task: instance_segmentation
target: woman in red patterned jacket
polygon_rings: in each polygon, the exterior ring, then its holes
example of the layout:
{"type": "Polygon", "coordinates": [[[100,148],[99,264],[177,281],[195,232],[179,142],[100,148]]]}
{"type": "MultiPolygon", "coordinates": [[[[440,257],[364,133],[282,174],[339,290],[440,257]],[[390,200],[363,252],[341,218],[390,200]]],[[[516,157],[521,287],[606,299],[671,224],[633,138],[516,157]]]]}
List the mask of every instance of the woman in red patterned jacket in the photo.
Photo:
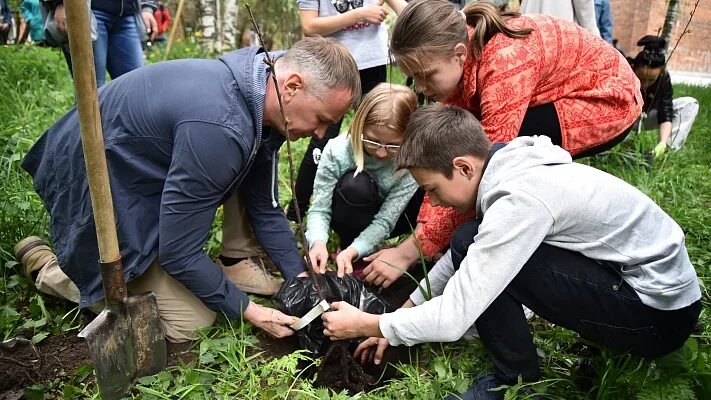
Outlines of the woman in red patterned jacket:
{"type": "MultiPolygon", "coordinates": [[[[396,20],[391,41],[391,51],[402,71],[414,79],[418,91],[439,102],[456,105],[472,112],[480,121],[486,133],[493,142],[507,142],[518,136],[545,135],[576,157],[584,157],[607,150],[622,141],[641,112],[642,104],[639,81],[623,56],[605,41],[570,22],[543,15],[521,16],[517,13],[502,12],[488,2],[472,2],[458,12],[447,0],[412,0],[396,20]]],[[[425,198],[414,238],[410,238],[397,247],[371,255],[365,261],[374,261],[364,271],[364,280],[386,286],[402,273],[386,264],[408,266],[419,258],[418,246],[427,257],[439,252],[448,245],[454,229],[470,215],[462,215],[451,209],[437,208],[425,198]]]]}

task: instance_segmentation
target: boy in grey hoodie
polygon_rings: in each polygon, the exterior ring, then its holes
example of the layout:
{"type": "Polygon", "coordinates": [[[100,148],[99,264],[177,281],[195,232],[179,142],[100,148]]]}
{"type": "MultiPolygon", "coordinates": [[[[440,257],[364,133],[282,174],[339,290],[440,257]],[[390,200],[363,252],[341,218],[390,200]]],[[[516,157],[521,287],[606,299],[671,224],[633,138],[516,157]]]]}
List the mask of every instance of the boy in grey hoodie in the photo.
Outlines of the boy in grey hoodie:
{"type": "Polygon", "coordinates": [[[417,289],[397,312],[380,315],[365,314],[343,302],[331,304],[335,311],[323,314],[325,334],[335,339],[370,336],[356,351],[357,358],[380,360],[387,345],[458,341],[474,324],[494,366],[494,373],[479,378],[464,398],[503,398],[503,392],[488,392],[489,388],[516,382],[520,375],[525,382],[540,379],[536,351],[522,306],[557,325],[576,331],[580,336],[605,347],[647,357],[662,356],[682,346],[696,324],[701,307],[699,282],[688,256],[681,228],[647,196],[618,178],[585,165],[573,163],[569,154],[545,137],[520,137],[507,144],[490,144],[478,121],[469,113],[453,106],[434,106],[421,109],[412,115],[396,163],[410,172],[434,205],[455,207],[463,211],[476,208],[478,218],[462,225],[455,233],[449,251],[429,272],[432,291],[430,301],[417,289]]]}

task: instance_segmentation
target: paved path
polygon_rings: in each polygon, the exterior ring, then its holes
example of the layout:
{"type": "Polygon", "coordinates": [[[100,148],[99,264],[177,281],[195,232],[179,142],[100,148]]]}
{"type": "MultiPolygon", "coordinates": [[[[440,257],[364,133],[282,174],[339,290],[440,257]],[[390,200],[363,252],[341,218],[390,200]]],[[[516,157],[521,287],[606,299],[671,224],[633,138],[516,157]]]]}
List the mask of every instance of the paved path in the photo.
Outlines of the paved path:
{"type": "Polygon", "coordinates": [[[678,72],[670,71],[671,78],[673,84],[682,83],[691,85],[706,86],[711,86],[711,73],[700,73],[678,72]]]}

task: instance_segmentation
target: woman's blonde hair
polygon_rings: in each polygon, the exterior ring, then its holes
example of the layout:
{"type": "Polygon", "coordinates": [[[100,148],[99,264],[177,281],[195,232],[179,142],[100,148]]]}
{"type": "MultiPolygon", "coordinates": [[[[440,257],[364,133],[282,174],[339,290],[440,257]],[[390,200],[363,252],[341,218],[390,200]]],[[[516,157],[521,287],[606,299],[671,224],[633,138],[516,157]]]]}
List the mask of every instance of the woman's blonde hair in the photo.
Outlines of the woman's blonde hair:
{"type": "Polygon", "coordinates": [[[351,145],[354,153],[354,158],[356,165],[356,174],[362,171],[364,167],[364,150],[361,136],[368,127],[377,126],[384,126],[404,134],[410,116],[417,108],[417,98],[412,89],[402,85],[386,83],[380,83],[364,97],[353,118],[349,132],[351,145]]]}
{"type": "Polygon", "coordinates": [[[526,38],[533,29],[512,29],[506,26],[506,19],[518,17],[519,13],[501,10],[488,1],[478,1],[467,4],[460,13],[449,0],[412,0],[404,9],[395,22],[390,47],[391,53],[400,66],[410,70],[421,69],[420,60],[423,55],[448,56],[453,54],[454,48],[458,43],[468,43],[471,58],[477,59],[481,56],[484,46],[495,34],[502,33],[513,38],[526,38]],[[469,41],[467,26],[473,28],[473,33],[469,41]]]}

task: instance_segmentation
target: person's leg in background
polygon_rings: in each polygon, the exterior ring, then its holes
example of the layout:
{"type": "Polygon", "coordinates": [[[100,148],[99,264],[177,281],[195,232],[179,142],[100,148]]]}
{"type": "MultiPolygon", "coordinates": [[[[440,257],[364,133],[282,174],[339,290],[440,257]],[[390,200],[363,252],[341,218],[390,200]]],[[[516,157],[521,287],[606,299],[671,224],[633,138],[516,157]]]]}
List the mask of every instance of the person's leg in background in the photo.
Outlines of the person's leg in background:
{"type": "MultiPolygon", "coordinates": [[[[524,381],[536,381],[540,376],[536,351],[522,306],[526,306],[549,322],[577,332],[584,338],[612,350],[629,352],[634,355],[646,357],[657,357],[668,353],[682,346],[694,327],[701,309],[699,302],[678,310],[668,311],[656,310],[642,303],[634,289],[623,280],[616,266],[590,259],[580,254],[542,243],[507,287],[478,318],[475,324],[494,367],[498,383],[514,384],[520,375],[524,381]]],[[[480,221],[471,221],[464,224],[455,232],[451,247],[455,269],[459,268],[478,230],[480,221]]]]}
{"type": "MultiPolygon", "coordinates": [[[[330,139],[335,138],[340,132],[342,119],[335,124],[331,125],[327,130],[324,138],[320,139],[313,137],[310,141],[299,169],[295,185],[299,209],[302,218],[306,215],[313,192],[313,186],[322,150],[326,145],[330,139]]],[[[374,88],[378,83],[385,82],[387,78],[387,65],[383,65],[362,70],[359,71],[361,82],[362,94],[364,95],[374,88]]],[[[287,218],[292,221],[296,221],[296,212],[292,198],[288,207],[287,214],[287,218]]]]}
{"type": "MultiPolygon", "coordinates": [[[[96,19],[97,27],[97,39],[92,42],[96,77],[97,88],[103,86],[105,82],[106,70],[106,61],[109,36],[109,31],[111,28],[112,19],[109,15],[100,11],[92,10],[96,19]]],[[[67,44],[62,50],[70,74],[73,78],[73,73],[71,55],[67,44]]]]}
{"type": "Polygon", "coordinates": [[[96,76],[97,88],[102,87],[105,83],[106,79],[107,57],[108,48],[109,44],[110,32],[113,29],[114,17],[107,13],[96,10],[92,10],[96,20],[97,26],[97,39],[93,41],[92,45],[94,54],[94,61],[96,76]]]}
{"type": "Polygon", "coordinates": [[[668,144],[672,149],[677,150],[681,148],[687,139],[691,129],[699,110],[699,105],[697,100],[691,97],[680,97],[682,98],[673,99],[673,105],[674,115],[672,119],[672,133],[668,144]]]}
{"type": "Polygon", "coordinates": [[[222,228],[223,232],[219,259],[215,263],[222,268],[232,282],[245,293],[250,293],[270,296],[275,294],[281,286],[282,281],[268,272],[261,257],[261,249],[249,224],[245,208],[238,193],[234,193],[223,205],[224,216],[222,228]]]}
{"type": "Polygon", "coordinates": [[[143,65],[143,53],[141,45],[141,37],[138,31],[138,26],[136,22],[136,16],[132,15],[128,15],[116,19],[109,34],[106,58],[106,66],[110,76],[114,79],[143,65]]]}

